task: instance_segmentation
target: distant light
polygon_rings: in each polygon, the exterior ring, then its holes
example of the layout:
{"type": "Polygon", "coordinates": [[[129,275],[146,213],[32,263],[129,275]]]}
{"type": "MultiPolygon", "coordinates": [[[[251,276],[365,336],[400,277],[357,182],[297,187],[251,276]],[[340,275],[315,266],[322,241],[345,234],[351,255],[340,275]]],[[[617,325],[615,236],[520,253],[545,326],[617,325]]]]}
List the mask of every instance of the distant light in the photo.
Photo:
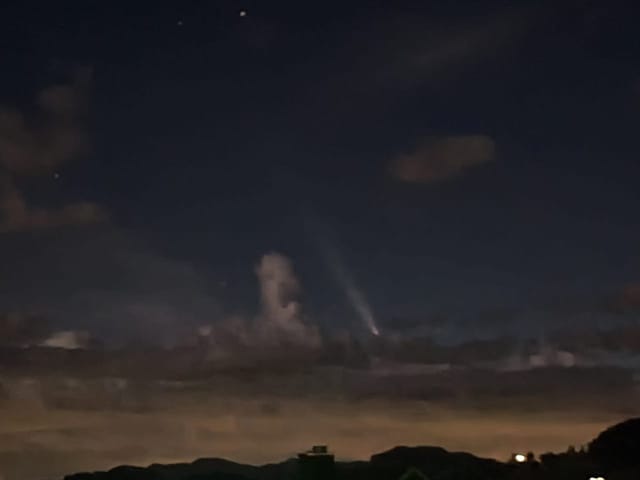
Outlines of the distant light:
{"type": "MultiPolygon", "coordinates": [[[[519,463],[523,463],[526,462],[527,458],[525,455],[521,454],[516,454],[514,457],[515,461],[519,463]]],[[[593,480],[592,478],[591,480],[593,480]]]]}
{"type": "Polygon", "coordinates": [[[58,180],[60,178],[60,174],[57,172],[56,171],[53,175],[54,179],[58,180]]]}
{"type": "Polygon", "coordinates": [[[183,22],[184,21],[181,20],[177,21],[177,26],[179,26],[179,27],[183,26],[183,22]]]}
{"type": "Polygon", "coordinates": [[[244,17],[247,16],[247,11],[245,10],[240,10],[239,15],[240,17],[244,17]]]}
{"type": "Polygon", "coordinates": [[[600,477],[590,477],[589,480],[605,480],[604,477],[598,476],[600,477]]]}

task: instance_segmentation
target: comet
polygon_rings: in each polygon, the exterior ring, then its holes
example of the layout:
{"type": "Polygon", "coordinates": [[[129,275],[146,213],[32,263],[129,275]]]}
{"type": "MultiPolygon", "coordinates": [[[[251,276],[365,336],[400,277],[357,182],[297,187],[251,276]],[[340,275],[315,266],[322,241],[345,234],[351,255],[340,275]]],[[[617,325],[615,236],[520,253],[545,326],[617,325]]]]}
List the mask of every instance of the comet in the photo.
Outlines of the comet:
{"type": "Polygon", "coordinates": [[[364,325],[371,334],[375,336],[380,336],[380,331],[377,325],[370,305],[361,289],[357,286],[353,277],[347,269],[341,259],[336,250],[325,244],[321,248],[322,254],[329,269],[336,281],[343,291],[349,302],[352,307],[361,319],[364,325]]]}

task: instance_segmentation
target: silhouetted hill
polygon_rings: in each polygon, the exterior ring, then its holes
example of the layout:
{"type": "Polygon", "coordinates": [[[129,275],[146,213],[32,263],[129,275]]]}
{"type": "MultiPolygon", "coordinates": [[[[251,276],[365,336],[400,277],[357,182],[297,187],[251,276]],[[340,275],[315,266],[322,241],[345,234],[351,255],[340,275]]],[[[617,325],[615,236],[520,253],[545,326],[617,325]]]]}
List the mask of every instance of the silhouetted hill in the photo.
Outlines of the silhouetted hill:
{"type": "Polygon", "coordinates": [[[599,435],[589,444],[589,454],[595,461],[603,465],[608,469],[621,469],[633,467],[637,467],[640,462],[640,418],[634,418],[610,427],[599,435]]]}
{"type": "MultiPolygon", "coordinates": [[[[372,456],[369,461],[349,462],[336,462],[335,479],[326,480],[397,480],[404,477],[418,478],[422,475],[429,480],[584,480],[592,477],[602,477],[608,480],[619,480],[640,479],[640,418],[626,421],[606,430],[590,443],[588,452],[569,450],[565,453],[541,455],[540,462],[531,460],[523,464],[504,463],[462,452],[451,452],[439,447],[397,447],[372,456]]],[[[246,465],[218,458],[207,458],[188,463],[181,463],[165,465],[154,464],[146,468],[126,466],[121,466],[105,472],[83,473],[67,476],[64,480],[305,480],[300,477],[297,460],[291,459],[283,462],[260,466],[246,465]]]]}
{"type": "MultiPolygon", "coordinates": [[[[427,475],[430,480],[451,479],[462,473],[469,479],[499,479],[505,476],[507,469],[505,465],[493,460],[479,458],[467,453],[452,453],[438,447],[399,447],[373,456],[369,462],[336,462],[336,480],[396,480],[410,468],[415,467],[427,475]]],[[[181,463],[164,465],[154,464],[146,468],[123,466],[106,472],[84,473],[67,476],[64,480],[284,480],[288,479],[297,480],[298,476],[296,460],[289,460],[281,463],[259,466],[245,465],[222,459],[198,459],[192,463],[181,463]]]]}
{"type": "Polygon", "coordinates": [[[159,478],[175,480],[191,480],[194,475],[210,475],[213,473],[224,476],[219,478],[231,479],[233,477],[251,479],[260,478],[260,467],[233,462],[225,459],[213,458],[203,458],[190,463],[181,463],[164,465],[154,464],[149,467],[150,470],[159,475],[159,478]]]}
{"type": "Polygon", "coordinates": [[[191,463],[182,463],[162,465],[158,464],[153,464],[146,468],[127,466],[120,466],[106,472],[82,473],[66,476],[64,480],[195,480],[199,479],[214,480],[253,480],[261,478],[260,472],[261,468],[250,465],[245,465],[222,459],[211,458],[213,459],[199,459],[191,463]]]}
{"type": "Polygon", "coordinates": [[[158,478],[156,474],[147,468],[128,466],[119,466],[107,472],[99,472],[91,474],[85,473],[74,475],[68,478],[73,478],[73,480],[155,480],[158,478]]]}
{"type": "Polygon", "coordinates": [[[370,466],[373,471],[385,471],[387,478],[397,479],[411,467],[417,468],[431,479],[436,480],[441,479],[456,478],[462,475],[467,479],[484,478],[503,478],[509,473],[506,465],[495,460],[480,458],[468,453],[456,452],[451,452],[439,447],[409,447],[401,446],[371,457],[370,466]]]}

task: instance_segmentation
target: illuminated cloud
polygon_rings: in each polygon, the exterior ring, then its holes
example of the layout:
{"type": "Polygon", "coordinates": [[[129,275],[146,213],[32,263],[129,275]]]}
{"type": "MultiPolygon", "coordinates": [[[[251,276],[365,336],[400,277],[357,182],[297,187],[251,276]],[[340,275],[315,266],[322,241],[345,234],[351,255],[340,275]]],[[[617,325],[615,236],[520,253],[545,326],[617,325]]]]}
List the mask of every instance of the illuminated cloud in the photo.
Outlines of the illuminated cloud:
{"type": "Polygon", "coordinates": [[[398,180],[411,183],[435,183],[450,179],[461,175],[471,168],[485,164],[494,160],[496,152],[495,142],[489,137],[484,135],[468,135],[466,136],[452,136],[427,139],[410,153],[400,155],[392,160],[390,166],[390,172],[393,177],[398,180]]]}
{"type": "Polygon", "coordinates": [[[256,269],[256,273],[260,284],[261,300],[265,319],[277,329],[297,336],[301,334],[302,326],[299,318],[300,312],[300,305],[295,299],[299,291],[299,285],[290,261],[282,255],[277,253],[271,253],[263,256],[256,269]]]}
{"type": "Polygon", "coordinates": [[[89,344],[90,337],[87,332],[69,331],[60,331],[54,333],[42,342],[41,346],[66,349],[71,350],[86,348],[89,344]]]}
{"type": "MultiPolygon", "coordinates": [[[[278,253],[264,254],[255,270],[260,288],[261,312],[252,320],[235,316],[207,325],[203,325],[197,328],[197,334],[212,345],[218,361],[223,357],[235,364],[234,357],[240,357],[245,361],[264,361],[266,357],[282,357],[276,352],[283,344],[294,349],[302,349],[297,353],[304,353],[305,349],[318,349],[322,342],[318,329],[304,318],[301,305],[297,298],[300,292],[300,285],[295,275],[291,261],[283,255],[278,253]]],[[[290,349],[289,353],[295,355],[290,349]]]]}

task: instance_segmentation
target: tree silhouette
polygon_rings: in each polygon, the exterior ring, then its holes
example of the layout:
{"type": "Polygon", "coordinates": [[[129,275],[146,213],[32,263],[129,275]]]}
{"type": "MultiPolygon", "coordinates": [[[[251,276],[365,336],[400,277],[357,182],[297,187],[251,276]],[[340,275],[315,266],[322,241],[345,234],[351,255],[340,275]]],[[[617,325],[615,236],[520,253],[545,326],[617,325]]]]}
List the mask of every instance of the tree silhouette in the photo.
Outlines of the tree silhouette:
{"type": "Polygon", "coordinates": [[[640,457],[640,418],[634,418],[613,426],[604,431],[595,439],[589,444],[588,454],[599,463],[609,468],[614,469],[633,467],[637,467],[640,457]]]}

